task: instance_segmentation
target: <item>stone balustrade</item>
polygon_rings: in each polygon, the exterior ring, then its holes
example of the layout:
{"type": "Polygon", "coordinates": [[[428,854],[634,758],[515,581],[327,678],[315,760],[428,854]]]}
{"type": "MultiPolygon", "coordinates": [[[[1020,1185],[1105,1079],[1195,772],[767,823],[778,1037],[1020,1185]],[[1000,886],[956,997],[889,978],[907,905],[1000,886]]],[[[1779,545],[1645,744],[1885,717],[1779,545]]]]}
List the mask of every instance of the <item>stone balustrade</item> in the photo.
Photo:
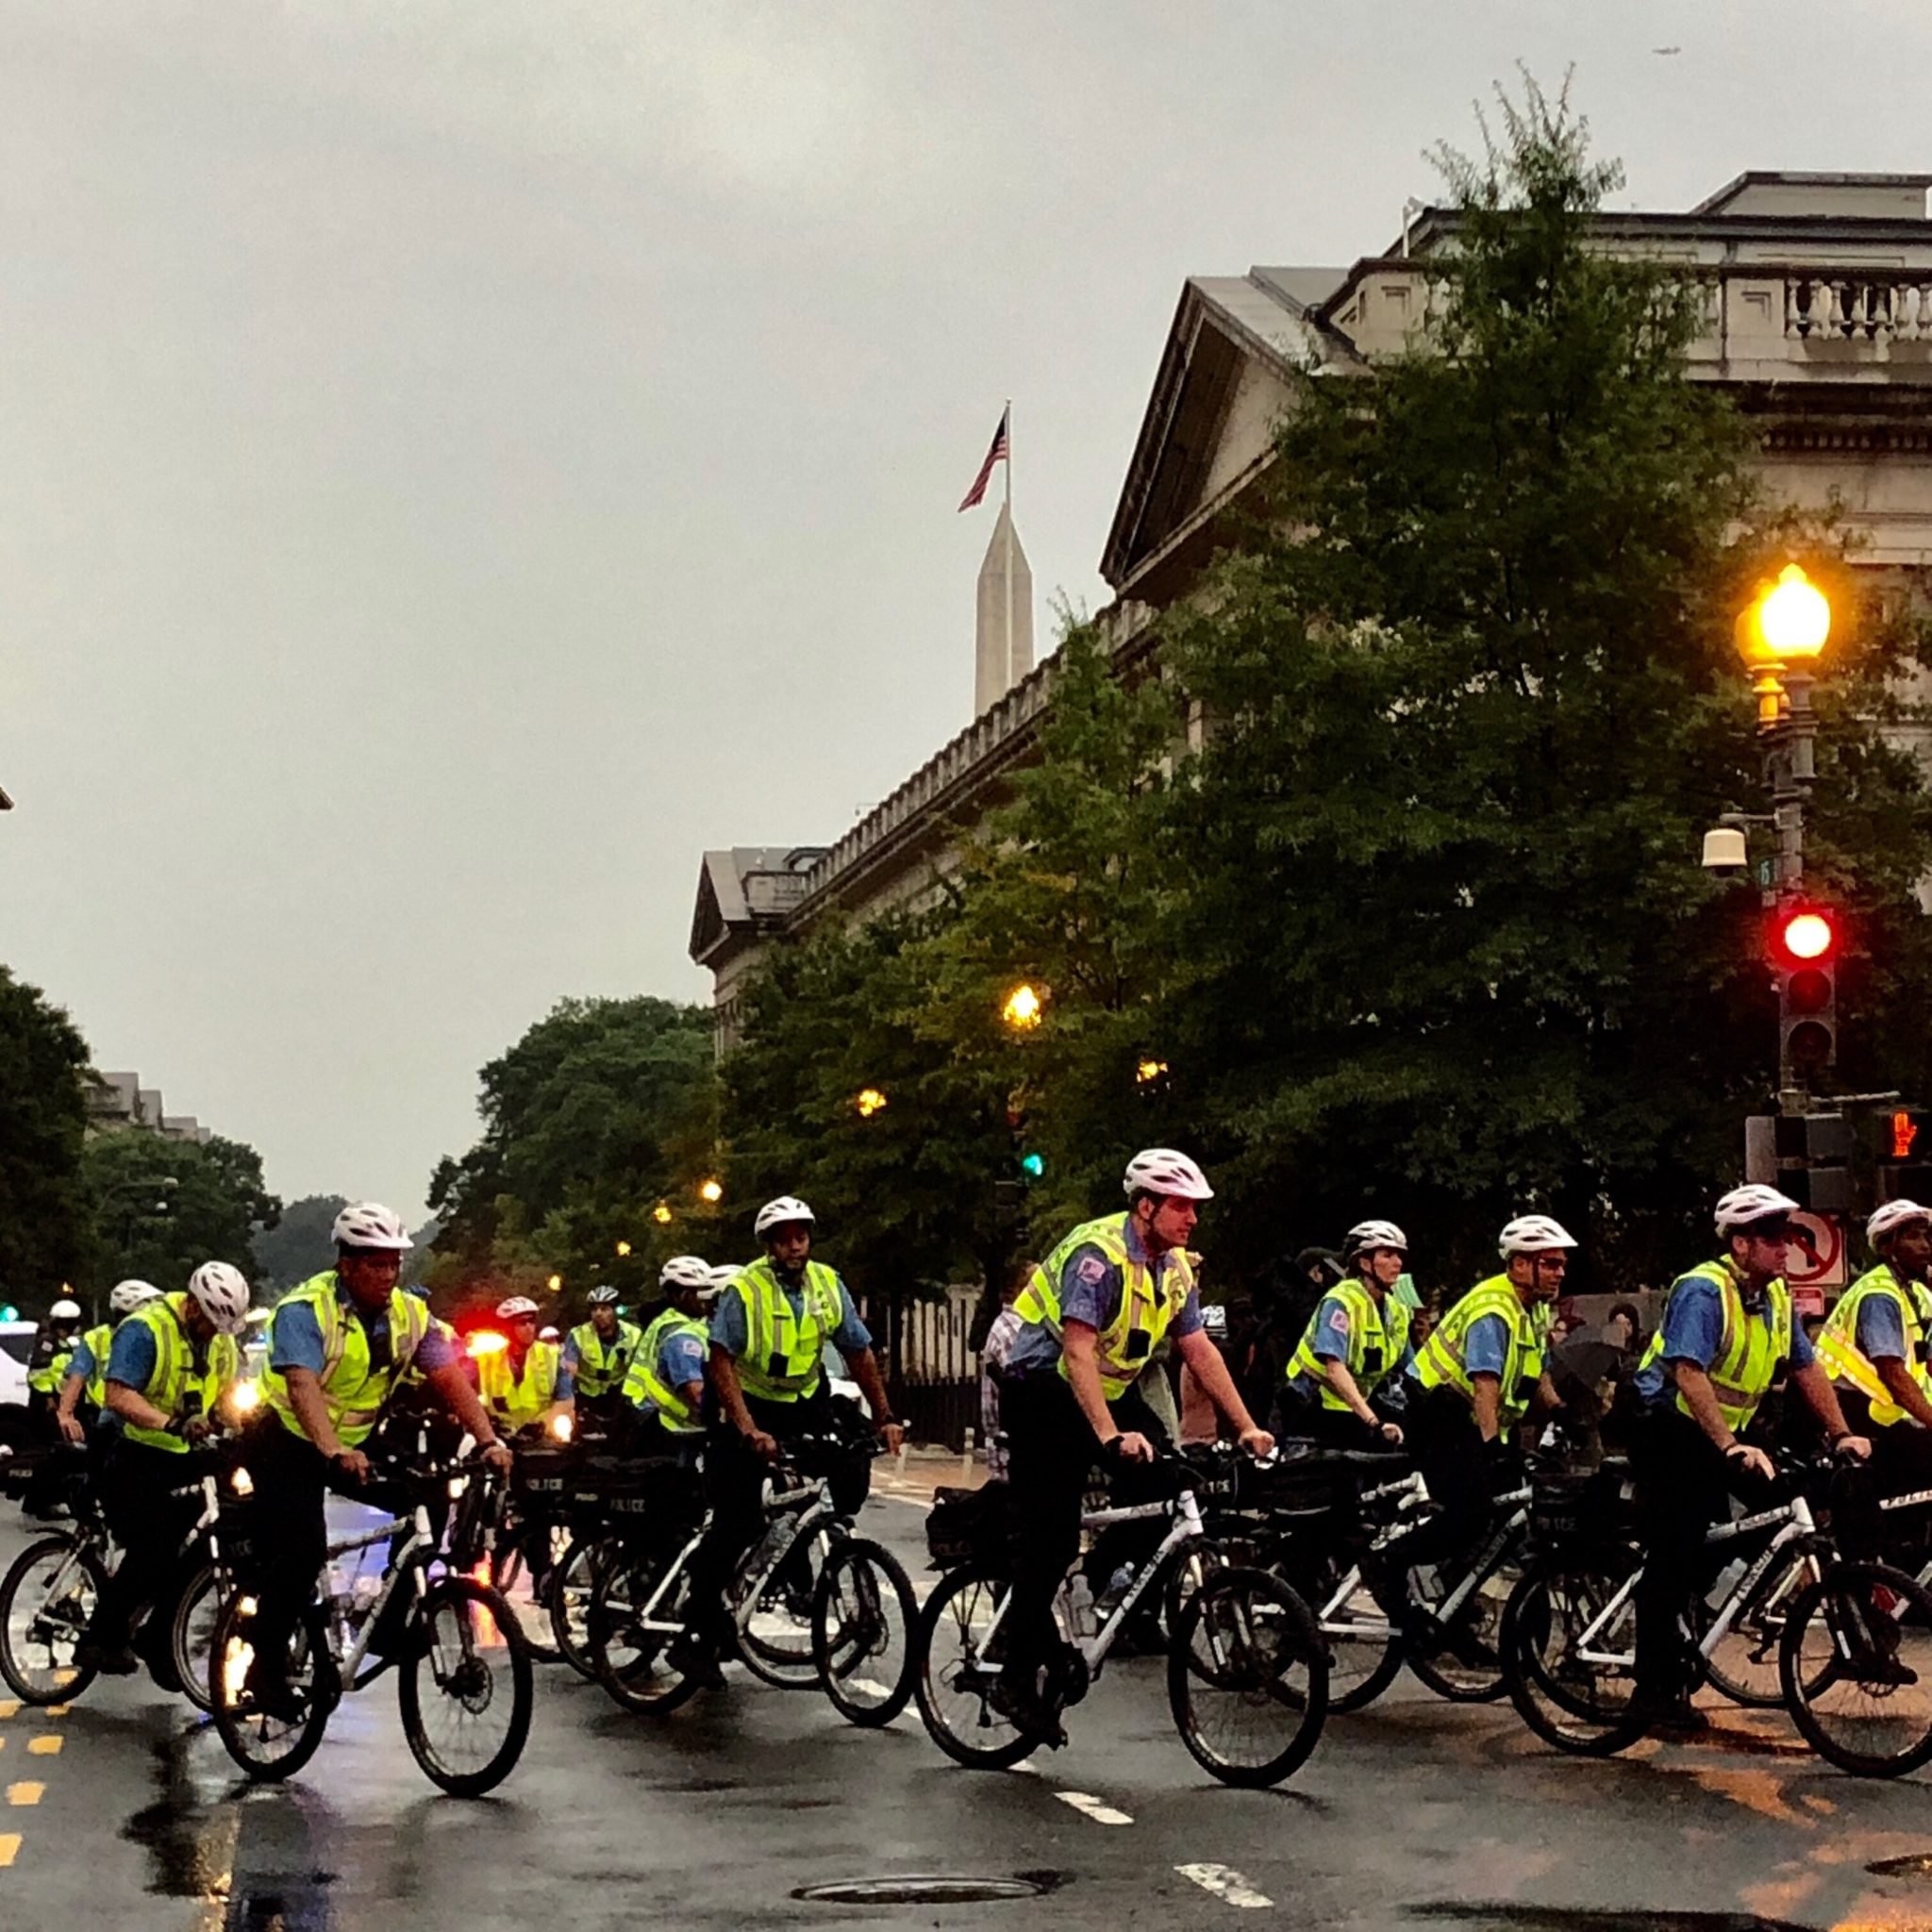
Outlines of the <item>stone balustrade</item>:
{"type": "Polygon", "coordinates": [[[1932,269],[1913,271],[1854,271],[1792,269],[1785,275],[1784,335],[1800,341],[1932,341],[1932,269]]]}

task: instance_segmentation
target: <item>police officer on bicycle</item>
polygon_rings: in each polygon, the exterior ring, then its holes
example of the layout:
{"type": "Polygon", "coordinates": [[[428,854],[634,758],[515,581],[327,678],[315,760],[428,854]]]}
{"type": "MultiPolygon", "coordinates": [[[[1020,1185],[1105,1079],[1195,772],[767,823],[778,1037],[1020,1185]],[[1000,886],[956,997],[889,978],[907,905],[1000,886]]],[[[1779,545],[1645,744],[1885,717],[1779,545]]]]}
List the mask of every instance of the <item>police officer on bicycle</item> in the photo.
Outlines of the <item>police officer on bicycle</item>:
{"type": "Polygon", "coordinates": [[[1640,1410],[1631,1436],[1632,1469],[1641,1515],[1645,1562],[1637,1595],[1637,1698],[1654,1729],[1690,1733],[1707,1725],[1691,1705],[1679,1624],[1702,1575],[1705,1533],[1726,1515],[1733,1489],[1771,1480],[1774,1467],[1766,1452],[1740,1440],[1773,1382],[1784,1373],[1820,1422],[1836,1454],[1859,1460],[1870,1456],[1871,1443],[1848,1428],[1834,1390],[1794,1313],[1783,1274],[1795,1202],[1766,1185],[1733,1189],[1716,1203],[1715,1224],[1726,1251],[1679,1277],[1632,1386],[1640,1410]]]}
{"type": "Polygon", "coordinates": [[[602,1284],[590,1291],[588,1321],[571,1329],[563,1344],[560,1372],[572,1382],[578,1416],[608,1422],[618,1417],[625,1399],[625,1388],[642,1338],[641,1327],[623,1318],[618,1289],[602,1284]]]}
{"type": "Polygon", "coordinates": [[[1371,1404],[1379,1390],[1401,1392],[1402,1377],[1413,1359],[1409,1342],[1410,1309],[1393,1291],[1407,1264],[1407,1239],[1393,1222],[1368,1219],[1348,1231],[1341,1257],[1350,1275],[1328,1288],[1288,1365],[1283,1419],[1286,1433],[1307,1435],[1330,1447],[1353,1451],[1401,1445],[1405,1436],[1400,1424],[1378,1414],[1371,1404]]]}
{"type": "Polygon", "coordinates": [[[641,1455],[677,1455],[696,1449],[706,1432],[703,1409],[708,1341],[702,1313],[724,1285],[718,1273],[696,1256],[676,1256],[664,1263],[658,1283],[670,1301],[642,1332],[624,1387],[637,1421],[630,1445],[641,1455]]]}
{"type": "Polygon", "coordinates": [[[1058,1716],[1038,1677],[1058,1645],[1052,1602],[1078,1549],[1082,1501],[1096,1457],[1124,1464],[1152,1462],[1164,1433],[1132,1385],[1164,1336],[1251,1454],[1268,1454],[1274,1439],[1254,1423],[1205,1326],[1187,1245],[1211,1189],[1197,1163],[1177,1151],[1156,1148],[1135,1155],[1123,1176],[1128,1208],[1075,1226],[1034,1273],[1014,1306],[1022,1323],[1001,1374],[1001,1417],[1008,1438],[1011,1493],[1023,1501],[1016,1530],[1007,1658],[1001,1694],[1017,1724],[1052,1742],[1059,1738],[1058,1716]]]}
{"type": "Polygon", "coordinates": [[[734,1562],[759,1532],[763,1476],[784,1442],[803,1434],[831,1431],[835,1423],[821,1361],[827,1342],[840,1352],[871,1407],[873,1427],[891,1453],[900,1447],[904,1433],[891,1413],[868,1332],[837,1272],[811,1257],[814,1215],[805,1201],[783,1195],[760,1208],[754,1224],[766,1254],[746,1266],[719,1296],[708,1325],[712,1413],[705,1453],[705,1475],[712,1520],[691,1564],[692,1622],[666,1654],[669,1664],[710,1686],[722,1682],[716,1659],[729,1641],[724,1593],[734,1562]]]}
{"type": "Polygon", "coordinates": [[[77,1445],[86,1440],[86,1427],[77,1407],[84,1397],[88,1405],[87,1422],[97,1423],[113,1412],[105,1409],[106,1381],[113,1336],[128,1315],[160,1296],[160,1291],[143,1280],[129,1278],[118,1283],[108,1295],[109,1321],[90,1329],[76,1341],[59,1394],[56,1419],[63,1439],[77,1445]]]}
{"type": "Polygon", "coordinates": [[[483,1448],[485,1458],[507,1471],[511,1459],[463,1370],[460,1354],[424,1303],[399,1286],[402,1257],[412,1245],[397,1215],[376,1203],[345,1206],[334,1222],[337,1266],[304,1282],[280,1299],[271,1321],[262,1386],[265,1412],[247,1455],[258,1504],[254,1542],[260,1581],[248,1689],[257,1707],[275,1717],[300,1717],[286,1678],[291,1639],[314,1592],[326,1549],[324,1496],[330,1490],[352,1494],[367,1486],[373,1470],[363,1449],[399,1379],[413,1362],[428,1386],[483,1448]]]}
{"type": "MultiPolygon", "coordinates": [[[[125,1554],[103,1591],[76,1657],[107,1674],[129,1674],[138,1665],[129,1639],[132,1620],[144,1606],[160,1606],[169,1599],[170,1574],[196,1511],[174,1491],[184,1487],[187,1452],[209,1434],[222,1393],[241,1374],[237,1338],[244,1332],[251,1290],[238,1269],[213,1260],[194,1270],[186,1292],[151,1298],[130,1314],[115,1335],[105,1373],[104,1406],[120,1420],[119,1435],[103,1461],[102,1498],[108,1524],[125,1554]]],[[[162,1689],[178,1689],[164,1643],[151,1641],[160,1619],[151,1617],[143,1632],[150,1666],[162,1689]]]]}

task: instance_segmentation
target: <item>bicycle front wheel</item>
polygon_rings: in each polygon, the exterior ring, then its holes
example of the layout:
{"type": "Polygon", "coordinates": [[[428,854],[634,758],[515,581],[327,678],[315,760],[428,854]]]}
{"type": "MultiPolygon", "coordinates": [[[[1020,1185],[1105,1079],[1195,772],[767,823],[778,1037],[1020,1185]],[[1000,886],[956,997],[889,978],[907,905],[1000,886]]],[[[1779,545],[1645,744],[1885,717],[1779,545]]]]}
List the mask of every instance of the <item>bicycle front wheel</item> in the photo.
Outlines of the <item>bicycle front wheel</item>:
{"type": "Polygon", "coordinates": [[[1001,1707],[999,1685],[1002,1659],[989,1652],[1001,1645],[1004,1633],[993,1628],[1010,1588],[1007,1582],[967,1568],[949,1573],[928,1598],[920,1615],[914,1642],[914,1690],[922,1721],[931,1740],[955,1761],[978,1769],[1007,1769],[1032,1754],[1040,1740],[1015,1724],[1001,1707]]]}
{"type": "Polygon", "coordinates": [[[1589,1563],[1554,1560],[1532,1567],[1517,1584],[1505,1608],[1499,1641],[1510,1701],[1532,1731],[1556,1748],[1574,1755],[1605,1756],[1625,1749],[1643,1734],[1642,1719],[1633,1716],[1635,1615],[1628,1602],[1606,1618],[1622,1580],[1589,1563]]]}
{"type": "Polygon", "coordinates": [[[1504,1608],[1521,1575],[1520,1559],[1508,1557],[1477,1584],[1441,1634],[1437,1647],[1426,1651],[1419,1644],[1405,1645],[1405,1655],[1412,1674],[1436,1694],[1455,1703],[1487,1703],[1502,1698],[1507,1688],[1501,1654],[1501,1624],[1504,1608]]]}
{"type": "Polygon", "coordinates": [[[913,1634],[918,1610],[910,1581],[898,1560],[876,1542],[855,1539],[841,1542],[824,1564],[814,1595],[812,1632],[813,1661],[829,1700],[841,1716],[859,1726],[881,1727],[892,1722],[904,1709],[912,1693],[915,1666],[913,1634]]]}
{"type": "Polygon", "coordinates": [[[275,1783],[293,1775],[308,1762],[319,1746],[339,1693],[334,1660],[326,1649],[322,1611],[313,1606],[291,1636],[281,1672],[264,1667],[253,1642],[258,1606],[255,1596],[238,1590],[224,1606],[215,1626],[210,1673],[214,1726],[230,1757],[253,1780],[275,1783]]]}
{"type": "Polygon", "coordinates": [[[69,1534],[51,1534],[29,1544],[14,1561],[0,1583],[0,1672],[12,1692],[27,1705],[47,1706],[76,1698],[92,1681],[96,1672],[76,1662],[77,1649],[96,1609],[107,1578],[92,1552],[69,1534]]]}
{"type": "Polygon", "coordinates": [[[553,1575],[548,1611],[552,1638],[558,1655],[581,1675],[595,1682],[597,1672],[588,1647],[590,1605],[601,1563],[599,1544],[590,1541],[574,1541],[565,1552],[553,1575]]]}
{"type": "Polygon", "coordinates": [[[443,1790],[459,1797],[479,1796],[499,1785],[517,1762],[527,1740],[534,1697],[530,1647],[511,1609],[499,1592],[466,1576],[453,1575],[431,1584],[410,1619],[410,1643],[398,1670],[398,1706],[410,1751],[426,1775],[443,1790]]]}
{"type": "Polygon", "coordinates": [[[1907,1574],[1879,1562],[1837,1565],[1795,1601],[1787,1619],[1780,1657],[1781,1680],[1790,1714],[1800,1732],[1822,1757],[1858,1776],[1898,1776],[1932,1760],[1932,1593],[1907,1574]]]}
{"type": "Polygon", "coordinates": [[[689,1565],[681,1567],[668,1588],[663,1585],[669,1559],[657,1554],[625,1552],[603,1565],[593,1586],[586,1620],[586,1647],[597,1678],[612,1700],[634,1715],[666,1715],[690,1700],[701,1687],[668,1660],[673,1639],[667,1625],[682,1624],[691,1613],[689,1565]]]}
{"type": "Polygon", "coordinates": [[[1299,1768],[1319,1740],[1327,1711],[1327,1655],[1312,1616],[1299,1597],[1278,1579],[1260,1572],[1234,1569],[1208,1577],[1183,1614],[1168,1659],[1169,1701],[1177,1730],[1191,1755],[1214,1778],[1233,1786],[1260,1787],[1276,1784],[1299,1768]]]}

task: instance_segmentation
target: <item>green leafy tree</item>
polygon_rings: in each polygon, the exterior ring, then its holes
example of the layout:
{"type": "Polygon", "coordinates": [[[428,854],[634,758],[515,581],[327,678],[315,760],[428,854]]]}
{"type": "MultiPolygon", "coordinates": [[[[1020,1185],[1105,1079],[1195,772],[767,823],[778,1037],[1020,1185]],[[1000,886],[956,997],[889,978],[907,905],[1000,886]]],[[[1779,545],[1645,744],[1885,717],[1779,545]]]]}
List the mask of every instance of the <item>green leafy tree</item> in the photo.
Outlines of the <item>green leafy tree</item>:
{"type": "Polygon", "coordinates": [[[257,1232],[252,1244],[257,1278],[264,1289],[278,1294],[333,1265],[335,1253],[331,1236],[335,1218],[347,1203],[345,1196],[330,1194],[305,1196],[287,1205],[273,1226],[257,1232]]]}
{"type": "MultiPolygon", "coordinates": [[[[1367,378],[1309,375],[1280,429],[1268,526],[1168,623],[1167,658],[1213,726],[1162,799],[1167,866],[1185,884],[1162,1031],[1199,1098],[1197,1141],[1227,1195],[1215,1220],[1250,1262],[1381,1211],[1407,1223],[1425,1269],[1458,1286],[1493,1257],[1491,1229],[1532,1204],[1560,1214],[1617,1279],[1662,1279],[1694,1244],[1709,1191],[1737,1175],[1740,1113],[1767,1100],[1775,1044],[1754,894],[1715,888],[1695,866],[1696,839],[1721,809],[1760,799],[1750,709],[1730,647],[1731,622],[1758,575],[1793,541],[1829,547],[1830,534],[1773,518],[1734,542],[1754,513],[1741,425],[1684,371],[1703,296],[1668,267],[1613,259],[1591,247],[1588,220],[1621,175],[1590,158],[1584,125],[1530,83],[1482,164],[1443,155],[1459,218],[1455,252],[1434,262],[1436,321],[1427,336],[1367,378]]],[[[1869,607],[1831,667],[1817,817],[1822,872],[1906,977],[1925,956],[1910,886],[1932,864],[1932,821],[1917,769],[1875,727],[1900,711],[1883,680],[1916,645],[1869,607]]]]}
{"type": "Polygon", "coordinates": [[[636,1293],[654,1281],[663,1257],[699,1240],[718,1215],[697,1193],[715,1159],[716,1108],[710,1017],[704,1009],[647,997],[566,1000],[480,1072],[483,1134],[467,1155],[439,1163],[428,1197],[440,1223],[424,1277],[445,1307],[489,1302],[510,1291],[546,1294],[551,1277],[560,1277],[574,1307],[579,1291],[605,1279],[636,1293]]]}
{"type": "Polygon", "coordinates": [[[266,1190],[259,1155],[251,1146],[217,1136],[205,1144],[167,1141],[149,1133],[120,1130],[100,1135],[87,1142],[82,1164],[92,1228],[92,1259],[88,1274],[88,1297],[104,1307],[106,1291],[122,1277],[143,1277],[168,1292],[185,1287],[189,1274],[205,1260],[224,1260],[252,1274],[256,1235],[277,1220],[281,1203],[266,1190]]]}
{"type": "Polygon", "coordinates": [[[83,1078],[89,1052],[67,1014],[0,965],[0,1298],[36,1313],[59,1295],[62,1284],[78,1279],[85,1264],[88,1223],[79,1170],[87,1118],[83,1078]]]}

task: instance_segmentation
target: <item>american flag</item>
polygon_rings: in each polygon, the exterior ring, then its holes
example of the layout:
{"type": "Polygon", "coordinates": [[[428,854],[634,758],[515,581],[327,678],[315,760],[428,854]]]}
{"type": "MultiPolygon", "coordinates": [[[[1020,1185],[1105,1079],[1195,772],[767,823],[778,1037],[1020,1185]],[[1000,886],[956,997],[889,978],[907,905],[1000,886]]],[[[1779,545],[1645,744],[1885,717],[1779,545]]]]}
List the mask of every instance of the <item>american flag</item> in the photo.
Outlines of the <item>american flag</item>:
{"type": "Polygon", "coordinates": [[[1008,458],[1008,420],[1010,411],[1009,405],[1003,414],[985,458],[974,480],[958,508],[961,512],[976,506],[983,500],[994,465],[1008,458]]]}

